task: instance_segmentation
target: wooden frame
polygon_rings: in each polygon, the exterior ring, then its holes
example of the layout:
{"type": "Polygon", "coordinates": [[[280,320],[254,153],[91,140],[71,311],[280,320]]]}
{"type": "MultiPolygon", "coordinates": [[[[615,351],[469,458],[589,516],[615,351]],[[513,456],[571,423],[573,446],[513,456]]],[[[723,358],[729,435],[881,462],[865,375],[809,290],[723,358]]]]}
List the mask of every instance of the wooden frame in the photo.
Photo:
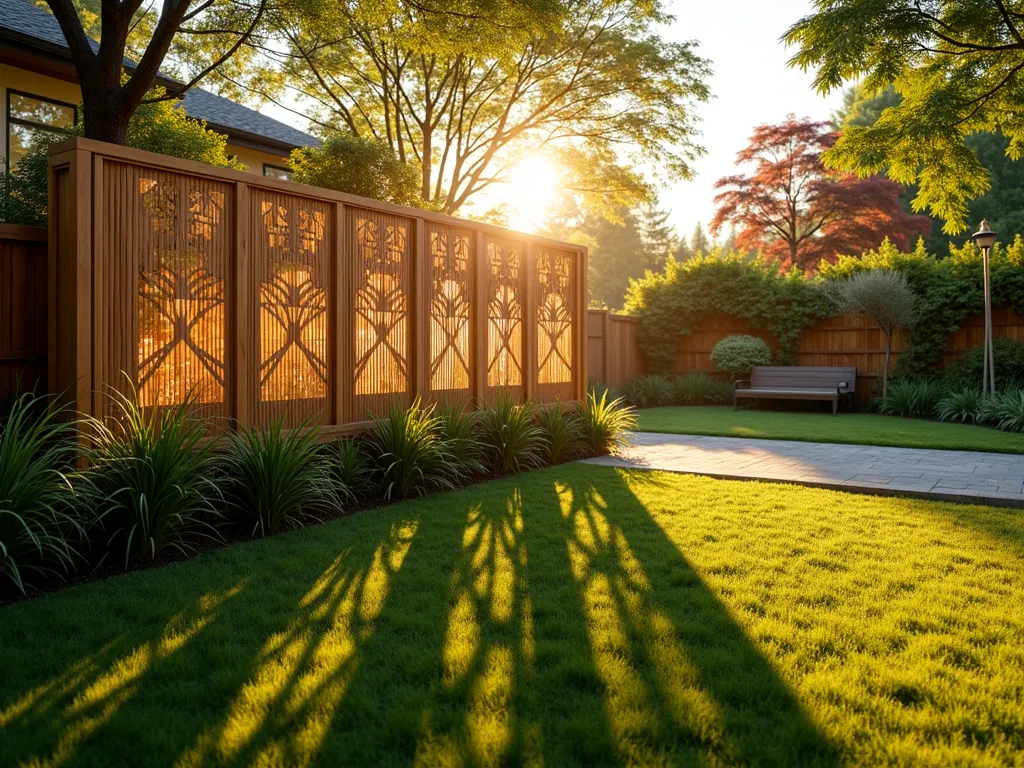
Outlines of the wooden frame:
{"type": "Polygon", "coordinates": [[[521,314],[518,398],[538,394],[539,343],[538,310],[544,300],[537,278],[536,252],[540,249],[556,251],[572,261],[571,317],[562,318],[564,338],[571,339],[571,379],[559,399],[583,399],[586,391],[586,248],[427,211],[79,138],[52,146],[50,158],[50,389],[75,393],[68,397],[82,413],[105,416],[105,390],[125,391],[133,384],[143,405],[168,405],[191,392],[236,424],[264,423],[271,408],[290,428],[310,421],[323,424],[330,434],[343,434],[365,429],[369,410],[381,410],[394,400],[431,399],[432,331],[433,274],[432,229],[459,233],[459,259],[468,259],[458,289],[460,354],[468,371],[468,387],[457,397],[482,400],[496,389],[488,386],[489,293],[496,281],[487,254],[487,242],[514,244],[518,254],[517,300],[521,314]],[[124,361],[126,381],[113,381],[115,361],[124,361]],[[108,290],[117,272],[119,290],[108,290]]]}

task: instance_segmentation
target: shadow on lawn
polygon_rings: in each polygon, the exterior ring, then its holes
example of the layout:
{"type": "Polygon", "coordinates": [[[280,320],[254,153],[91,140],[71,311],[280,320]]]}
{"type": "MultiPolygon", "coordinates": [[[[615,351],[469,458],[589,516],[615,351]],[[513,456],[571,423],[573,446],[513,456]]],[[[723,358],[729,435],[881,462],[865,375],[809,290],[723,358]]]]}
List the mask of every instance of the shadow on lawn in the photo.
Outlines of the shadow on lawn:
{"type": "MultiPolygon", "coordinates": [[[[590,764],[634,761],[693,762],[708,758],[744,763],[831,764],[838,760],[782,681],[629,488],[631,483],[654,482],[653,476],[569,465],[402,505],[177,566],[176,574],[192,576],[182,593],[161,605],[148,620],[112,639],[93,629],[93,637],[71,644],[83,659],[55,659],[50,668],[63,669],[48,688],[43,680],[19,713],[0,697],[0,743],[15,734],[0,754],[10,764],[53,754],[99,763],[115,754],[131,756],[134,763],[225,764],[358,764],[410,762],[590,764]],[[76,709],[85,692],[111,689],[88,730],[76,709]],[[169,654],[154,653],[169,636],[164,618],[196,614],[169,654]],[[141,653],[150,659],[125,687],[100,685],[141,653]]],[[[116,615],[128,590],[111,583],[107,603],[88,603],[85,589],[68,598],[116,615]]],[[[159,581],[159,571],[134,577],[137,585],[159,581]]]]}

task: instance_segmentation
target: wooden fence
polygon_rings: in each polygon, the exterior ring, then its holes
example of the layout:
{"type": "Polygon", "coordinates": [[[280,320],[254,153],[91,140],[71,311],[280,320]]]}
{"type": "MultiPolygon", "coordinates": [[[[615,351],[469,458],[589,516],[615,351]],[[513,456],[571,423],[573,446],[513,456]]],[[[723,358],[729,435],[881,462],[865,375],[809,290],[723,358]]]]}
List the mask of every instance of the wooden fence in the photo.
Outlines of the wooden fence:
{"type": "Polygon", "coordinates": [[[628,380],[642,374],[644,370],[643,360],[638,346],[637,337],[639,326],[639,319],[632,316],[615,314],[605,310],[589,310],[587,323],[588,365],[588,376],[590,380],[602,383],[612,387],[619,387],[628,380]]]}
{"type": "MultiPolygon", "coordinates": [[[[825,319],[803,332],[797,354],[797,364],[808,366],[856,366],[858,374],[858,400],[863,403],[871,398],[876,381],[882,373],[885,356],[885,336],[870,317],[862,315],[843,315],[825,319]]],[[[680,340],[675,367],[676,372],[695,371],[715,372],[710,354],[715,344],[729,334],[748,334],[763,338],[774,349],[778,348],[778,341],[763,330],[751,327],[741,319],[727,315],[717,314],[704,317],[692,333],[680,340]]],[[[983,316],[970,316],[962,329],[949,336],[944,361],[950,361],[972,347],[982,344],[984,337],[983,316]]],[[[995,338],[1008,337],[1024,342],[1024,316],[1003,307],[993,309],[993,332],[995,338]]],[[[893,368],[909,342],[909,332],[898,331],[894,336],[892,363],[893,368]]]]}
{"type": "Polygon", "coordinates": [[[176,404],[192,392],[207,414],[263,426],[283,418],[286,427],[308,422],[329,425],[331,433],[361,430],[370,411],[382,412],[392,401],[493,399],[499,392],[541,401],[580,399],[586,389],[586,251],[580,247],[452,217],[82,139],[55,144],[50,154],[49,295],[49,383],[52,391],[75,390],[80,411],[100,415],[109,413],[108,391],[136,388],[142,405],[176,404]]]}
{"type": "Polygon", "coordinates": [[[17,392],[37,389],[43,392],[46,388],[47,314],[47,256],[46,231],[38,228],[0,224],[0,396],[5,397],[17,392]]]}

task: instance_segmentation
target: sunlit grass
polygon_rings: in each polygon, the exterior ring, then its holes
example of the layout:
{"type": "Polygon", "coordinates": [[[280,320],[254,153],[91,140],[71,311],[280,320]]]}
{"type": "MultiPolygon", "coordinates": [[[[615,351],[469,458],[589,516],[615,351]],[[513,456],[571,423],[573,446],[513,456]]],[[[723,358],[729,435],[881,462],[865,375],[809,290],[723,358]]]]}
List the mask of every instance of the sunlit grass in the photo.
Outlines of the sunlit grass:
{"type": "Polygon", "coordinates": [[[0,765],[137,765],[596,764],[1014,764],[1024,756],[1024,518],[1016,511],[844,494],[832,491],[575,465],[566,465],[360,514],[341,521],[218,551],[180,564],[100,582],[0,609],[0,765]]]}
{"type": "Polygon", "coordinates": [[[645,409],[636,411],[638,430],[650,432],[859,444],[899,447],[1024,453],[1024,434],[1000,431],[990,427],[888,416],[866,413],[840,413],[837,417],[827,413],[784,410],[735,410],[730,406],[680,406],[645,409]]]}

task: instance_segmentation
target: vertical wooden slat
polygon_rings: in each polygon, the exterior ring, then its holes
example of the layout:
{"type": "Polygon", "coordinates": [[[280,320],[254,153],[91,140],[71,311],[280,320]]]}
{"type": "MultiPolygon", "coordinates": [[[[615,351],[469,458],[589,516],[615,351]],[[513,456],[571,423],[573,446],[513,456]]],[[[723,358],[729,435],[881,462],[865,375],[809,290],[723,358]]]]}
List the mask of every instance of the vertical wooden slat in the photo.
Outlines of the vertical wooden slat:
{"type": "Polygon", "coordinates": [[[475,234],[475,259],[476,265],[472,278],[472,292],[473,302],[472,313],[471,340],[473,371],[473,396],[478,404],[487,399],[488,331],[488,311],[489,267],[487,257],[485,237],[479,230],[475,234]]]}
{"type": "Polygon", "coordinates": [[[535,243],[528,241],[525,245],[523,263],[524,279],[521,284],[526,288],[523,304],[523,325],[522,335],[523,351],[522,355],[523,377],[523,396],[528,401],[536,400],[538,375],[538,340],[539,336],[538,319],[538,292],[539,284],[536,263],[537,256],[535,243]]]}
{"type": "Polygon", "coordinates": [[[588,274],[588,252],[584,250],[576,253],[575,264],[577,281],[575,302],[573,308],[573,321],[575,325],[575,346],[573,362],[573,372],[576,383],[575,394],[576,398],[582,400],[586,398],[588,385],[589,347],[587,340],[588,328],[587,312],[588,300],[588,288],[587,284],[588,274]]]}
{"type": "Polygon", "coordinates": [[[429,373],[430,367],[430,340],[429,335],[430,323],[431,265],[431,260],[425,224],[423,218],[416,218],[413,224],[415,231],[412,254],[413,294],[413,309],[410,313],[412,347],[410,357],[412,365],[412,398],[419,396],[426,400],[430,391],[429,373]]]}
{"type": "Polygon", "coordinates": [[[104,327],[103,322],[107,291],[104,280],[106,267],[104,241],[107,232],[104,224],[106,199],[104,181],[103,157],[93,156],[92,170],[93,184],[92,194],[94,203],[92,208],[93,250],[93,282],[92,286],[93,308],[91,322],[93,354],[93,404],[92,413],[99,414],[103,412],[104,382],[103,367],[108,355],[107,335],[99,331],[104,327]]]}

